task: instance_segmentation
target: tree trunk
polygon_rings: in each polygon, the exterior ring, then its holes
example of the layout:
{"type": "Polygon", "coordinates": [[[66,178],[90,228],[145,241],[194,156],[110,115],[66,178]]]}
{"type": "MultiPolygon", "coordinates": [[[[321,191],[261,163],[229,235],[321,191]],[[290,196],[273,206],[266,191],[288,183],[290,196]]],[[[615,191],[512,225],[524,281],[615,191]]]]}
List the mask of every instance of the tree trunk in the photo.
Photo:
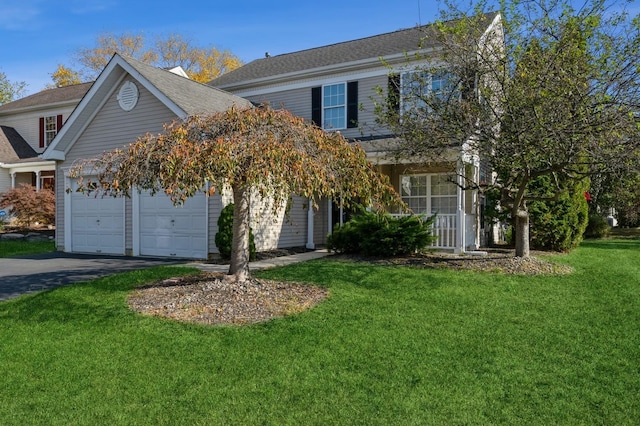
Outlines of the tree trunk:
{"type": "Polygon", "coordinates": [[[230,264],[228,275],[232,276],[235,281],[239,283],[247,281],[250,277],[249,267],[250,251],[249,247],[250,225],[250,216],[249,191],[246,187],[233,186],[234,212],[232,246],[230,264]]]}
{"type": "Polygon", "coordinates": [[[516,239],[515,244],[516,257],[530,257],[529,236],[529,215],[527,210],[522,209],[518,209],[516,215],[515,214],[516,219],[515,234],[516,239]]]}

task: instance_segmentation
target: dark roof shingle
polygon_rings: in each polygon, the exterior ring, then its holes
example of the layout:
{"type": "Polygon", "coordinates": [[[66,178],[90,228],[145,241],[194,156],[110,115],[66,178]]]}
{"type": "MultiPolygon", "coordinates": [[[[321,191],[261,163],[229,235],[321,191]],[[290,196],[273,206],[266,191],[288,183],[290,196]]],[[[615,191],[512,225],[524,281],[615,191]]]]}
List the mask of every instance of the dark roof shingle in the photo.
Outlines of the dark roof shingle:
{"type": "Polygon", "coordinates": [[[49,105],[64,102],[79,101],[87,92],[93,83],[89,82],[58,88],[48,89],[0,106],[0,112],[7,112],[15,110],[19,110],[25,108],[49,105]]]}
{"type": "Polygon", "coordinates": [[[0,125],[0,162],[14,162],[21,159],[34,158],[38,155],[36,152],[13,127],[3,126],[0,125]]]}
{"type": "MultiPolygon", "coordinates": [[[[223,87],[249,81],[308,70],[370,59],[376,59],[392,55],[438,47],[437,37],[434,37],[436,29],[435,23],[367,37],[300,51],[255,60],[210,82],[211,86],[223,87]]],[[[497,13],[489,13],[484,16],[488,25],[492,22],[497,13]]]]}

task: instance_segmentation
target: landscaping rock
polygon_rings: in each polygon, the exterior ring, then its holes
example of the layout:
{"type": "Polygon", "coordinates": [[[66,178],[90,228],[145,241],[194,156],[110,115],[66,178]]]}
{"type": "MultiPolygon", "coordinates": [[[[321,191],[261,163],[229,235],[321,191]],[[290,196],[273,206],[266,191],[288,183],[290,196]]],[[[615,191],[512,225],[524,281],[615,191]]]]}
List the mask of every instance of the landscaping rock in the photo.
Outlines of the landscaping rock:
{"type": "Polygon", "coordinates": [[[1,234],[0,237],[1,239],[10,240],[21,240],[25,238],[26,237],[22,234],[16,233],[3,233],[5,234],[1,234]]]}

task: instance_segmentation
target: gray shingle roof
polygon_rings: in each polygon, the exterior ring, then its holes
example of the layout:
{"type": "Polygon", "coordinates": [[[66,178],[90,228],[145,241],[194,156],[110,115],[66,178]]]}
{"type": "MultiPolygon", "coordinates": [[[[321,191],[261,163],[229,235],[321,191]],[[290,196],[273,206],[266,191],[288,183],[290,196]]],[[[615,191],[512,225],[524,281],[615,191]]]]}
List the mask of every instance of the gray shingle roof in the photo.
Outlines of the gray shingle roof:
{"type": "MultiPolygon", "coordinates": [[[[383,57],[437,47],[438,43],[435,34],[436,28],[435,24],[430,24],[373,36],[295,52],[255,60],[210,82],[211,86],[224,87],[244,82],[340,64],[383,57]]],[[[497,13],[486,14],[487,25],[491,23],[497,13]]]]}
{"type": "Polygon", "coordinates": [[[79,102],[93,84],[90,82],[60,88],[48,89],[42,91],[34,94],[0,106],[0,113],[26,108],[66,102],[79,102]]]}
{"type": "Polygon", "coordinates": [[[219,89],[183,77],[164,69],[158,68],[144,63],[129,57],[121,57],[155,87],[189,115],[204,113],[222,112],[234,105],[240,107],[251,107],[251,103],[245,99],[219,89]]]}
{"type": "Polygon", "coordinates": [[[36,152],[22,137],[14,128],[6,126],[0,126],[0,162],[14,162],[21,159],[35,158],[38,154],[36,152]]]}

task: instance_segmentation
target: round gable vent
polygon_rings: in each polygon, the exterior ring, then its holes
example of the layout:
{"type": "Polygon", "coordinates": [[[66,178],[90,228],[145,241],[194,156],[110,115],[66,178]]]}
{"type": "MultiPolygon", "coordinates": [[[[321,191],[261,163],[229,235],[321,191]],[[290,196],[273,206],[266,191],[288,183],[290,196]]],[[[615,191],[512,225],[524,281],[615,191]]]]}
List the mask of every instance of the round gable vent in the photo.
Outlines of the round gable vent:
{"type": "Polygon", "coordinates": [[[131,111],[136,105],[138,100],[139,94],[137,87],[134,83],[130,81],[126,81],[121,87],[117,95],[117,99],[121,108],[125,111],[131,111]]]}

